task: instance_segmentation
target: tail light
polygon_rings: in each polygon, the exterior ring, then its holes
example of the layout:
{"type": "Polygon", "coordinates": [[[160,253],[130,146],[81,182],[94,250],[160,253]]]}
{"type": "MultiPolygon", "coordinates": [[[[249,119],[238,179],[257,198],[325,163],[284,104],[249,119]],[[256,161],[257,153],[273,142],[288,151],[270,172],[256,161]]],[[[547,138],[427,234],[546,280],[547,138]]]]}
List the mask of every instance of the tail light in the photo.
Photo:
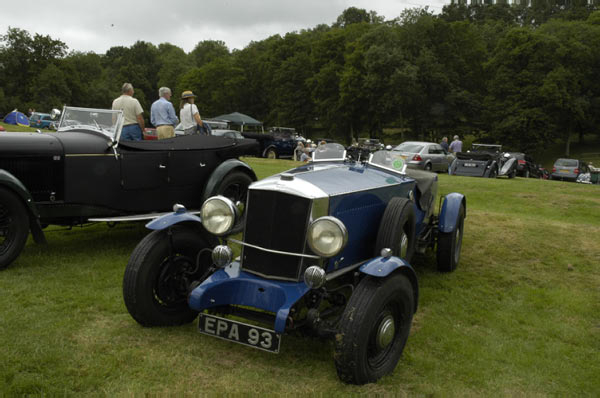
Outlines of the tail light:
{"type": "Polygon", "coordinates": [[[420,155],[419,154],[415,154],[413,157],[413,160],[416,161],[422,161],[422,159],[420,155]]]}
{"type": "Polygon", "coordinates": [[[580,171],[577,167],[574,171],[575,174],[579,174],[580,171]]]}
{"type": "Polygon", "coordinates": [[[526,163],[526,161],[524,160],[518,160],[518,164],[521,165],[525,165],[526,163]]]}
{"type": "Polygon", "coordinates": [[[556,167],[553,167],[552,170],[552,172],[556,172],[556,167]]]}

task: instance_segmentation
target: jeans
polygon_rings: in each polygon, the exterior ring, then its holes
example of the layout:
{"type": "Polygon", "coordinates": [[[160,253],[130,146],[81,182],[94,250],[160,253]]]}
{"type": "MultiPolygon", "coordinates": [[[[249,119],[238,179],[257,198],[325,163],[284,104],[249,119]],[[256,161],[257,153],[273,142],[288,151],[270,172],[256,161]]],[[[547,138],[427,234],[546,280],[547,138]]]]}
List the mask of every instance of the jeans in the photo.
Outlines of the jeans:
{"type": "Polygon", "coordinates": [[[129,125],[123,126],[120,138],[122,140],[143,140],[141,128],[138,124],[131,124],[129,125]]]}

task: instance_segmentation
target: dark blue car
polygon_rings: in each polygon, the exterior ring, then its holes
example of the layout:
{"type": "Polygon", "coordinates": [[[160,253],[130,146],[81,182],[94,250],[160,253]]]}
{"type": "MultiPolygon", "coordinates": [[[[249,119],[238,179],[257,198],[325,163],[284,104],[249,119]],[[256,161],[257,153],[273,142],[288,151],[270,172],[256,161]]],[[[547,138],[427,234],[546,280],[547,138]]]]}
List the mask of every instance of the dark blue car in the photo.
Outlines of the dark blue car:
{"type": "Polygon", "coordinates": [[[391,151],[377,151],[362,162],[347,160],[345,148],[338,144],[327,144],[316,148],[312,162],[250,185],[245,208],[224,196],[215,196],[204,201],[199,218],[176,204],[176,211],[149,223],[147,227],[154,230],[141,241],[132,254],[124,275],[123,290],[126,307],[135,320],[145,326],[162,326],[188,323],[198,318],[199,332],[271,352],[278,352],[284,334],[293,331],[335,339],[335,365],[341,381],[357,384],[372,382],[394,370],[407,340],[418,301],[418,280],[410,261],[415,253],[424,253],[428,247],[437,250],[437,268],[444,272],[453,271],[459,263],[467,201],[461,193],[451,193],[445,196],[438,214],[434,211],[437,192],[437,174],[408,169],[402,157],[391,151]],[[230,316],[247,319],[248,323],[235,320],[230,316]],[[236,257],[232,245],[240,253],[236,257]]]}

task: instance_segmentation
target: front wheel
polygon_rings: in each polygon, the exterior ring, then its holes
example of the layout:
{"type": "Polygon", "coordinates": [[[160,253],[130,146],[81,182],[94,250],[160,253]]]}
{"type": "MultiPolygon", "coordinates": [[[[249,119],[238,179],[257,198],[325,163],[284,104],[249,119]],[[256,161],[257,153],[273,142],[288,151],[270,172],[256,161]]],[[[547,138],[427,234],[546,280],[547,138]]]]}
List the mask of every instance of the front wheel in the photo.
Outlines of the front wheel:
{"type": "Polygon", "coordinates": [[[392,250],[392,254],[403,259],[409,263],[415,250],[416,238],[416,216],[414,208],[414,203],[406,198],[397,198],[392,199],[388,204],[381,219],[376,240],[374,256],[379,256],[383,248],[388,248],[392,250]]]}
{"type": "Polygon", "coordinates": [[[335,353],[334,357],[338,376],[344,382],[354,384],[363,384],[376,381],[383,376],[393,372],[399,360],[409,335],[414,309],[414,299],[413,288],[407,277],[400,273],[396,273],[384,278],[366,276],[358,285],[351,297],[343,313],[338,333],[335,340],[335,353]]]}
{"type": "Polygon", "coordinates": [[[139,323],[144,326],[169,326],[190,323],[198,314],[189,308],[187,302],[187,296],[192,283],[201,281],[205,276],[212,263],[211,256],[211,247],[199,230],[188,227],[176,225],[167,230],[155,231],[147,235],[135,248],[126,267],[123,282],[123,295],[125,304],[131,316],[139,323]]]}
{"type": "Polygon", "coordinates": [[[27,211],[19,197],[14,193],[8,189],[0,186],[0,269],[4,269],[14,261],[20,254],[26,242],[29,230],[29,217],[27,211]]]}
{"type": "Polygon", "coordinates": [[[437,240],[437,269],[441,272],[451,272],[455,270],[459,263],[464,229],[464,206],[461,205],[458,215],[455,229],[451,232],[447,233],[439,232],[437,240]]]}
{"type": "Polygon", "coordinates": [[[489,178],[496,178],[497,174],[497,170],[495,167],[490,171],[489,178]]]}

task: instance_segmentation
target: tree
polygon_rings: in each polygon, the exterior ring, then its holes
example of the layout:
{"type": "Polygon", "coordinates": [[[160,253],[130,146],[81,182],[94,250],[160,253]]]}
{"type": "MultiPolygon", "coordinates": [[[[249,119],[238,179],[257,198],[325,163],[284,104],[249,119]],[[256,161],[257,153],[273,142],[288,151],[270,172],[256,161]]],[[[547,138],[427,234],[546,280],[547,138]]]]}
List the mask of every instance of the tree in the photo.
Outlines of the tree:
{"type": "Polygon", "coordinates": [[[190,54],[191,57],[195,66],[200,67],[222,57],[228,57],[230,54],[229,50],[224,42],[219,40],[205,40],[198,43],[197,44],[190,54]]]}

